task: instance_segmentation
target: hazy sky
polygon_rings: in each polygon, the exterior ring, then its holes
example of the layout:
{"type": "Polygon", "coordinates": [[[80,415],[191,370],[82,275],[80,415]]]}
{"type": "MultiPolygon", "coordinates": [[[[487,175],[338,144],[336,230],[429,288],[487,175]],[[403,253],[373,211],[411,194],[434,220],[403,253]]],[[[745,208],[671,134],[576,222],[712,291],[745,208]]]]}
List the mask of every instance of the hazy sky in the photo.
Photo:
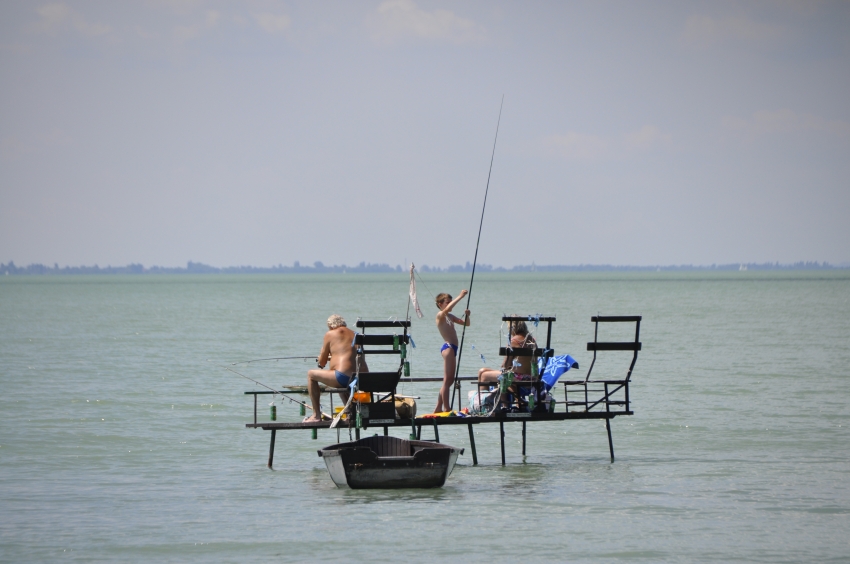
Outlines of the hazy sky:
{"type": "Polygon", "coordinates": [[[371,1],[214,1],[184,0],[45,2],[0,2],[0,262],[180,266],[191,260],[218,266],[378,262],[444,266],[472,261],[501,97],[504,102],[478,261],[503,267],[519,264],[705,264],[739,262],[850,261],[850,2],[553,2],[381,0],[371,1]]]}

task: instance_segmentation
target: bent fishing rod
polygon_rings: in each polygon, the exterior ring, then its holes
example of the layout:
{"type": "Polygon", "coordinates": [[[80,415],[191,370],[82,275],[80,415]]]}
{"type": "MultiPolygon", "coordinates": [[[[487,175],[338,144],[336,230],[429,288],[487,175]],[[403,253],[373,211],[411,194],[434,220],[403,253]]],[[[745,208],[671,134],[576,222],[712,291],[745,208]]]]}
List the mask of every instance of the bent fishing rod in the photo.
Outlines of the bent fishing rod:
{"type": "MultiPolygon", "coordinates": [[[[469,306],[471,301],[472,289],[477,261],[477,256],[479,248],[485,210],[495,151],[501,115],[504,99],[503,94],[500,107],[493,147],[491,155],[491,162],[490,164],[479,226],[478,236],[476,246],[466,306],[464,310],[469,310],[469,306]]],[[[455,396],[460,387],[459,372],[462,355],[466,327],[469,322],[469,317],[467,316],[463,327],[455,372],[455,379],[450,406],[450,411],[453,409],[455,396]]],[[[459,407],[461,402],[460,396],[458,397],[459,407]]]]}

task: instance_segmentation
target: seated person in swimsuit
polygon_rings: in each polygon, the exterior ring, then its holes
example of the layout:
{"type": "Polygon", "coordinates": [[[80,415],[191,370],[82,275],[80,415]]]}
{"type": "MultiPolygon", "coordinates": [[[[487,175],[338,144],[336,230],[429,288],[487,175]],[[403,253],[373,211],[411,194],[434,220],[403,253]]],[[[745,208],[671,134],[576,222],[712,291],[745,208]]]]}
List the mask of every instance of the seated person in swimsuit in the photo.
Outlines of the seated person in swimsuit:
{"type": "MultiPolygon", "coordinates": [[[[334,314],[329,317],[327,321],[328,330],[324,336],[322,348],[317,360],[319,369],[308,370],[308,390],[314,413],[303,421],[307,422],[322,420],[320,401],[321,392],[319,382],[331,388],[347,388],[356,370],[356,354],[353,346],[354,332],[347,327],[345,321],[341,316],[334,314]],[[329,369],[324,369],[327,364],[329,369]]],[[[360,373],[369,371],[361,360],[360,373]]],[[[343,402],[347,402],[348,392],[340,393],[343,402]]]]}
{"type": "Polygon", "coordinates": [[[436,304],[440,311],[436,317],[436,325],[444,341],[440,351],[444,361],[444,378],[434,413],[449,411],[451,407],[451,403],[449,390],[454,382],[456,365],[456,356],[458,349],[458,338],[454,324],[470,326],[470,310],[465,310],[464,320],[459,318],[451,313],[452,310],[462,298],[468,294],[468,290],[462,290],[457,298],[452,299],[451,295],[442,292],[436,296],[436,304]]]}
{"type": "MultiPolygon", "coordinates": [[[[506,355],[503,361],[501,370],[492,369],[486,367],[479,370],[478,376],[479,382],[497,384],[500,376],[504,373],[510,371],[514,372],[514,381],[531,381],[531,368],[532,356],[516,356],[506,355]]],[[[526,323],[522,321],[513,321],[511,325],[510,348],[536,348],[536,341],[529,333],[526,323]]],[[[500,399],[502,407],[509,408],[508,401],[508,394],[502,394],[500,399]]],[[[516,387],[512,385],[511,391],[516,393],[516,387]]]]}

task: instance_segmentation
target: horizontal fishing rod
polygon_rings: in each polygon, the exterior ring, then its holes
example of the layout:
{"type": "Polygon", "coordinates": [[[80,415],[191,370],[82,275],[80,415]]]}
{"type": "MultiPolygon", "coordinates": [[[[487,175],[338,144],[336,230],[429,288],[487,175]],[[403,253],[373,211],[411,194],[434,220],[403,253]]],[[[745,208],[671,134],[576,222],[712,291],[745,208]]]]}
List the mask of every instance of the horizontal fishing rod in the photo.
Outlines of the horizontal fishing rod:
{"type": "MultiPolygon", "coordinates": [[[[292,402],[299,404],[313,411],[313,407],[305,402],[298,400],[289,396],[285,393],[244,375],[234,370],[228,366],[222,365],[216,365],[248,380],[266,388],[274,393],[278,394],[292,402]]],[[[331,417],[322,412],[322,416],[331,417]]],[[[208,359],[208,363],[213,361],[208,359]]]]}
{"type": "Polygon", "coordinates": [[[318,358],[314,356],[291,356],[289,357],[281,357],[263,358],[237,362],[229,364],[232,366],[243,364],[251,363],[261,361],[270,361],[298,359],[312,359],[316,360],[318,358]]]}

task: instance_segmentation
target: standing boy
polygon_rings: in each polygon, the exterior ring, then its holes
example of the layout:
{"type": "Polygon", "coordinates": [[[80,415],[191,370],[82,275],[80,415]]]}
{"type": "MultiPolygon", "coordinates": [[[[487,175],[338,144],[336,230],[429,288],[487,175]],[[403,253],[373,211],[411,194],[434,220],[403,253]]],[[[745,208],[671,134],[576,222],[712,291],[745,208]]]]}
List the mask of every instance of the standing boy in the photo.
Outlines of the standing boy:
{"type": "Polygon", "coordinates": [[[444,378],[434,413],[451,410],[449,390],[454,383],[456,366],[456,356],[458,349],[458,338],[454,324],[470,326],[470,310],[465,310],[464,320],[451,314],[452,309],[461,299],[467,295],[468,291],[464,289],[455,300],[450,294],[442,293],[436,296],[436,305],[440,310],[436,317],[436,325],[444,341],[440,351],[444,361],[444,378]]]}

